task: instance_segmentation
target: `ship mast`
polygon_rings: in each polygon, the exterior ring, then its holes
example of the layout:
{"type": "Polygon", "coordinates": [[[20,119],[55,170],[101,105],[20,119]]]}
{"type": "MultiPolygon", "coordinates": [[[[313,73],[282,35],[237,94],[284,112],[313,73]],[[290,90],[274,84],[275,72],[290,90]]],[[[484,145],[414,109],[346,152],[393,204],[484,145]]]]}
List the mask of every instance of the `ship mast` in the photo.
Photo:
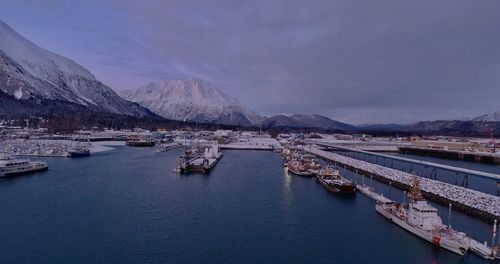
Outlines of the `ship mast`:
{"type": "Polygon", "coordinates": [[[411,180],[411,185],[412,185],[408,193],[408,197],[410,202],[414,202],[418,200],[422,200],[423,198],[423,197],[420,190],[420,183],[417,177],[414,174],[411,180]]]}

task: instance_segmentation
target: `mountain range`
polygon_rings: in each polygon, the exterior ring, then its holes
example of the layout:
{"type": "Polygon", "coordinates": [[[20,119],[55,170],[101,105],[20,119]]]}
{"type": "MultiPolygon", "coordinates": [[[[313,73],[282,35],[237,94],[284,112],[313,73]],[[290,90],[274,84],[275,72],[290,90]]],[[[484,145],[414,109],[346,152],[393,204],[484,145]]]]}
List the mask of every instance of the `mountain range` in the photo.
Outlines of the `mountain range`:
{"type": "Polygon", "coordinates": [[[309,115],[291,114],[281,114],[265,118],[260,125],[264,128],[273,128],[277,127],[288,128],[315,128],[329,130],[334,130],[351,131],[356,130],[356,127],[348,124],[333,120],[327,117],[316,114],[309,115]]]}
{"type": "Polygon", "coordinates": [[[118,92],[123,98],[137,103],[168,119],[183,121],[244,126],[260,126],[264,128],[274,128],[278,127],[287,128],[312,128],[336,130],[355,130],[354,126],[339,122],[317,114],[311,115],[290,114],[265,117],[260,116],[234,98],[227,95],[207,81],[194,77],[181,80],[163,80],[151,83],[136,89],[120,91],[118,92]]]}

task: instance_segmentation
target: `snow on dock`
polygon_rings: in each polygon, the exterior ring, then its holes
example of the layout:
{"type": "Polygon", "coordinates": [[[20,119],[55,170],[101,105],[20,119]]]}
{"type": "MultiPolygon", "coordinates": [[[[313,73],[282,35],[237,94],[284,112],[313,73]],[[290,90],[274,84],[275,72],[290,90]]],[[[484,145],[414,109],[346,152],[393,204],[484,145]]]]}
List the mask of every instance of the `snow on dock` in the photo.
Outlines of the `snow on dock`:
{"type": "Polygon", "coordinates": [[[368,197],[376,201],[383,203],[388,203],[393,202],[392,200],[388,198],[383,196],[383,194],[378,193],[371,187],[364,185],[357,184],[356,187],[357,190],[368,197]]]}
{"type": "MultiPolygon", "coordinates": [[[[455,207],[467,213],[478,216],[486,220],[490,220],[500,217],[500,197],[495,196],[474,190],[430,179],[419,177],[422,191],[431,199],[445,204],[452,203],[455,207]]],[[[372,175],[377,179],[388,182],[392,182],[397,187],[407,189],[411,184],[412,174],[382,166],[351,158],[318,149],[316,146],[312,148],[305,148],[306,151],[331,161],[343,164],[352,169],[368,175],[372,175]]]]}
{"type": "Polygon", "coordinates": [[[229,149],[252,150],[269,150],[280,149],[281,147],[280,143],[275,139],[271,138],[250,138],[242,140],[241,140],[237,142],[233,142],[226,144],[221,144],[219,145],[220,149],[229,149]]]}

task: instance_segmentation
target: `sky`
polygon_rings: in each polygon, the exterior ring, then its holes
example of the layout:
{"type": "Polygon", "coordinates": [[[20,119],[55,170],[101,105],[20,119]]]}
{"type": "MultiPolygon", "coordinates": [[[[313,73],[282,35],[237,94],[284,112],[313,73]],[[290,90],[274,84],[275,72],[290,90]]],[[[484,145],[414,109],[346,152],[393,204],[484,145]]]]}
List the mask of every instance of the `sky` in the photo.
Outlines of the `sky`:
{"type": "Polygon", "coordinates": [[[72,59],[87,68],[101,81],[116,90],[132,89],[160,79],[180,79],[194,76],[205,79],[260,114],[267,115],[282,113],[321,114],[337,120],[355,124],[394,123],[410,123],[423,120],[462,119],[500,110],[500,0],[461,1],[424,0],[420,1],[392,0],[297,1],[293,0],[212,1],[96,0],[77,1],[35,0],[0,0],[0,18],[21,34],[42,47],[72,59]]]}

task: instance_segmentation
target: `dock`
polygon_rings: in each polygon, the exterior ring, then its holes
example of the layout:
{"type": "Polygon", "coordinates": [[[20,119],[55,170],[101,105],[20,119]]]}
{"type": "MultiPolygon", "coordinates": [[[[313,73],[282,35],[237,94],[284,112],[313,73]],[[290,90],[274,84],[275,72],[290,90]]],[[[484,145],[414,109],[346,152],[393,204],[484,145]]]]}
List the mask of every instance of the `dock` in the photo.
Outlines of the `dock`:
{"type": "Polygon", "coordinates": [[[378,202],[384,203],[388,203],[393,202],[392,200],[388,198],[383,196],[383,194],[377,193],[372,187],[365,185],[358,184],[357,183],[356,188],[359,192],[372,199],[378,202]]]}
{"type": "MultiPolygon", "coordinates": [[[[489,223],[496,219],[500,218],[500,197],[495,196],[477,191],[427,178],[419,177],[423,194],[428,199],[447,205],[451,203],[455,208],[465,213],[479,218],[489,223]]],[[[304,148],[304,150],[319,157],[319,158],[333,162],[353,171],[357,171],[360,174],[370,176],[379,181],[386,183],[390,183],[397,188],[404,190],[409,190],[411,183],[412,174],[363,161],[322,150],[317,147],[304,148]]]]}
{"type": "Polygon", "coordinates": [[[275,149],[274,146],[270,145],[259,145],[241,144],[223,144],[219,145],[220,150],[221,149],[232,150],[258,150],[271,151],[275,149]]]}
{"type": "Polygon", "coordinates": [[[475,176],[488,179],[494,180],[500,182],[500,175],[492,173],[473,170],[457,167],[430,162],[402,157],[397,156],[378,153],[345,147],[323,143],[315,143],[319,145],[356,153],[370,155],[383,158],[392,159],[424,166],[427,166],[441,169],[475,176]]]}
{"type": "Polygon", "coordinates": [[[438,149],[421,147],[409,146],[403,146],[398,148],[401,153],[406,153],[427,156],[425,155],[436,157],[468,161],[473,161],[482,163],[495,164],[500,164],[500,153],[481,152],[477,152],[461,150],[456,150],[438,149]]]}

